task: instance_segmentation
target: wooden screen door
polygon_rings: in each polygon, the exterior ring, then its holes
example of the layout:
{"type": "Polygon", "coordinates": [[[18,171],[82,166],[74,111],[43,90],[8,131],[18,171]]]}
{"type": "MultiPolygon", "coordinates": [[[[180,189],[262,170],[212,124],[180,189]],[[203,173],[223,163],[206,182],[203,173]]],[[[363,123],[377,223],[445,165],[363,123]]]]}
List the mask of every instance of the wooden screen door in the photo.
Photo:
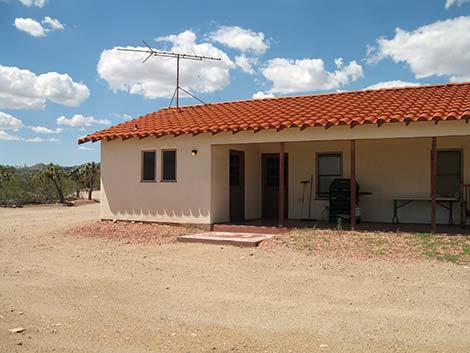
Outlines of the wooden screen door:
{"type": "MultiPolygon", "coordinates": [[[[279,154],[263,154],[262,157],[262,218],[269,219],[279,219],[279,154]]],[[[288,157],[286,153],[285,158],[284,178],[285,184],[284,216],[287,218],[288,212],[288,157]]]]}
{"type": "Polygon", "coordinates": [[[229,177],[230,191],[229,200],[230,206],[230,222],[241,222],[245,220],[244,213],[245,213],[244,206],[244,177],[245,163],[244,152],[240,151],[230,150],[229,165],[229,177]]]}

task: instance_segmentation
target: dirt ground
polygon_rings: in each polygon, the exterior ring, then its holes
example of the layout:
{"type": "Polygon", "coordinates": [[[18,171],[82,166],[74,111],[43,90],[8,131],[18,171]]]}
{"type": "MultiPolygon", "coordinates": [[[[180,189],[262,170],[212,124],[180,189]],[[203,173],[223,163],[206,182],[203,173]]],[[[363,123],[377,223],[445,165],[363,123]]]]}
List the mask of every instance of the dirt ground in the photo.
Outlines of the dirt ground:
{"type": "Polygon", "coordinates": [[[290,252],[208,245],[135,243],[92,237],[72,236],[66,229],[97,219],[99,204],[91,204],[78,207],[47,206],[0,210],[0,352],[306,352],[470,352],[470,270],[468,266],[428,260],[411,263],[396,263],[389,261],[367,261],[345,257],[334,258],[290,252]],[[24,333],[10,333],[9,328],[24,327],[24,333]]]}

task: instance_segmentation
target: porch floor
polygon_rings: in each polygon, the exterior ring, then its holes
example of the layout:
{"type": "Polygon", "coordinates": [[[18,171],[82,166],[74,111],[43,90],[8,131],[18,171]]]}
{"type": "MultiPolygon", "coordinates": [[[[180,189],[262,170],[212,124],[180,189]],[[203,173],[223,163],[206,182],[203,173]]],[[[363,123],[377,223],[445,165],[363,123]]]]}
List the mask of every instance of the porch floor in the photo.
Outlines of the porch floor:
{"type": "MultiPolygon", "coordinates": [[[[335,229],[337,224],[320,221],[298,220],[290,219],[286,220],[283,228],[277,226],[277,220],[256,219],[239,223],[222,223],[213,225],[213,231],[218,232],[239,232],[263,234],[278,234],[285,233],[294,229],[305,228],[328,229],[335,229]]],[[[430,224],[409,224],[405,223],[396,225],[389,223],[361,222],[356,225],[356,232],[395,232],[424,233],[429,233],[431,229],[430,224]]],[[[437,225],[436,233],[451,235],[466,235],[470,236],[470,226],[462,228],[460,224],[449,225],[444,224],[437,225]]],[[[347,231],[350,229],[349,223],[343,223],[341,228],[347,231]]]]}
{"type": "Polygon", "coordinates": [[[233,232],[229,232],[211,231],[213,232],[195,234],[179,236],[177,239],[180,242],[206,243],[231,245],[247,247],[254,247],[258,246],[261,242],[268,239],[272,237],[272,236],[268,234],[264,234],[233,232]]]}

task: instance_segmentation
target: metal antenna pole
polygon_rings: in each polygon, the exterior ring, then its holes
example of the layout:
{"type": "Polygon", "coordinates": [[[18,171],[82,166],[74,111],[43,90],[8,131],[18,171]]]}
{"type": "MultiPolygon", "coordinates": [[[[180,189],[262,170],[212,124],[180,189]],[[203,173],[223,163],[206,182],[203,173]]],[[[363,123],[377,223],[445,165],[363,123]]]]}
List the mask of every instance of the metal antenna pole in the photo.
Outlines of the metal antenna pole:
{"type": "Polygon", "coordinates": [[[177,62],[177,78],[176,86],[177,84],[176,93],[176,108],[179,109],[179,92],[180,88],[179,81],[179,69],[180,57],[178,54],[176,58],[177,62]]]}
{"type": "Polygon", "coordinates": [[[172,99],[171,98],[170,107],[176,94],[176,108],[179,109],[179,91],[181,90],[192,97],[203,103],[203,101],[181,87],[179,82],[180,80],[180,59],[196,60],[200,61],[207,60],[213,60],[220,61],[222,58],[203,56],[195,55],[162,51],[155,50],[148,45],[145,41],[143,41],[144,45],[149,49],[144,49],[116,48],[120,51],[137,52],[145,53],[148,55],[143,61],[144,64],[149,58],[153,56],[162,57],[175,58],[177,62],[176,65],[176,89],[172,99]]]}

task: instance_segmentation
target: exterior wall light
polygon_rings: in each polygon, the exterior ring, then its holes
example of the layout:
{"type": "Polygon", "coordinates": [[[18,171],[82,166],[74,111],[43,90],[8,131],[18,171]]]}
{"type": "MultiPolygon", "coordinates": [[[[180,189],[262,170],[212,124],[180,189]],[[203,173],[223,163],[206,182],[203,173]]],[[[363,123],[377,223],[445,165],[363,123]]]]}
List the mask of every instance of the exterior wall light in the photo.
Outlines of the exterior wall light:
{"type": "Polygon", "coordinates": [[[198,150],[195,148],[194,147],[191,151],[192,156],[196,156],[198,154],[198,150]]]}

